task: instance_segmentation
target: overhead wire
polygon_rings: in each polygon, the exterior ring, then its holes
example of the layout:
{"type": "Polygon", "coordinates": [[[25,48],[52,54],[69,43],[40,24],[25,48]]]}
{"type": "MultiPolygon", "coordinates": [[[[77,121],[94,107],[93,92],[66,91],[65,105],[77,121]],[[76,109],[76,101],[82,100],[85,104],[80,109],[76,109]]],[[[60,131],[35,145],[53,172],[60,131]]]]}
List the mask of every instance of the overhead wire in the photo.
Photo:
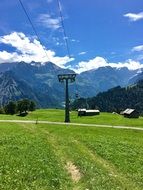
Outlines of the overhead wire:
{"type": "MultiPolygon", "coordinates": [[[[33,30],[37,38],[41,44],[42,46],[42,42],[39,36],[33,23],[31,19],[30,18],[30,17],[23,4],[21,0],[18,0],[27,18],[32,27],[33,30]]],[[[45,49],[43,49],[45,53],[45,54],[49,61],[50,61],[50,59],[45,49]]],[[[55,77],[57,74],[55,70],[54,69],[55,77]]]]}
{"type": "MultiPolygon", "coordinates": [[[[65,27],[64,23],[64,19],[61,6],[60,0],[57,0],[58,7],[61,20],[61,24],[63,29],[63,34],[64,38],[67,51],[69,59],[70,58],[71,58],[70,50],[68,42],[68,38],[65,27]]],[[[79,97],[77,86],[76,82],[77,83],[75,79],[75,88],[76,93],[75,94],[75,98],[78,99],[79,97]]]]}
{"type": "Polygon", "coordinates": [[[61,6],[60,0],[57,0],[58,7],[59,11],[60,18],[61,20],[61,24],[62,26],[64,39],[67,51],[69,59],[71,57],[70,52],[70,50],[68,42],[68,38],[66,32],[66,31],[64,23],[64,19],[61,6]]]}
{"type": "MultiPolygon", "coordinates": [[[[63,35],[65,43],[66,49],[67,49],[68,57],[71,58],[69,45],[68,42],[68,36],[67,36],[65,27],[64,22],[64,17],[63,17],[61,5],[60,0],[57,0],[57,4],[58,6],[59,12],[61,23],[61,24],[63,31],[63,35]]],[[[37,31],[28,13],[26,10],[25,6],[23,4],[22,0],[18,0],[28,20],[38,40],[43,47],[42,42],[38,33],[37,32],[37,31]]],[[[46,50],[43,48],[44,51],[46,56],[47,57],[49,62],[50,62],[50,59],[48,55],[46,50]]]]}
{"type": "MultiPolygon", "coordinates": [[[[24,6],[22,1],[20,0],[18,0],[27,18],[36,36],[41,45],[43,46],[42,42],[39,36],[33,23],[29,15],[24,6]]],[[[49,63],[50,61],[50,59],[45,49],[43,48],[44,53],[45,51],[46,58],[47,56],[49,63]]],[[[37,46],[39,47],[38,44],[37,46]]]]}
{"type": "MultiPolygon", "coordinates": [[[[27,18],[29,22],[30,23],[33,30],[38,40],[43,47],[43,44],[40,38],[34,25],[27,11],[26,10],[26,9],[23,4],[22,1],[23,0],[18,0],[27,18]]],[[[48,61],[52,63],[52,62],[45,49],[43,48],[42,48],[45,53],[45,55],[48,59],[48,61]]],[[[56,77],[57,74],[55,66],[53,70],[53,71],[56,77]]],[[[37,46],[39,47],[38,44],[37,46]]]]}
{"type": "MultiPolygon", "coordinates": [[[[62,30],[63,28],[63,33],[65,44],[67,51],[69,59],[71,57],[70,52],[70,50],[68,42],[68,38],[67,36],[65,27],[64,22],[64,17],[63,17],[61,5],[60,0],[57,0],[57,6],[58,4],[59,13],[61,22],[62,30]]],[[[41,44],[42,46],[42,42],[38,33],[28,13],[22,1],[23,0],[18,0],[28,20],[38,40],[41,44]]],[[[43,49],[45,53],[45,54],[49,61],[50,61],[50,59],[45,49],[43,49]]]]}

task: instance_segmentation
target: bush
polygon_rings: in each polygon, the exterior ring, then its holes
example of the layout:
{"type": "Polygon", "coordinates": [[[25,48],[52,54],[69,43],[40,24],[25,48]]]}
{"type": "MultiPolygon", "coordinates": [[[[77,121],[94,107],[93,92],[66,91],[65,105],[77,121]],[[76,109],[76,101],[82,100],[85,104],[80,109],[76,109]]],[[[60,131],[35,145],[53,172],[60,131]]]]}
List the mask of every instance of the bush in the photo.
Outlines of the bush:
{"type": "Polygon", "coordinates": [[[16,113],[16,108],[17,106],[15,102],[11,101],[4,107],[4,109],[6,114],[11,114],[12,115],[16,113]]]}
{"type": "Polygon", "coordinates": [[[36,109],[36,105],[34,101],[30,101],[29,110],[30,111],[34,111],[36,109]]]}
{"type": "Polygon", "coordinates": [[[22,114],[27,115],[28,111],[34,111],[36,108],[36,106],[35,102],[27,99],[23,99],[21,100],[20,100],[16,102],[11,101],[3,108],[5,109],[1,108],[0,109],[0,114],[5,114],[3,113],[14,115],[12,114],[16,114],[18,111],[21,116],[22,114]]]}
{"type": "Polygon", "coordinates": [[[21,115],[23,113],[27,113],[29,111],[34,111],[36,107],[36,105],[34,101],[31,101],[27,99],[22,99],[24,100],[19,100],[17,103],[17,110],[20,114],[21,115]]]}
{"type": "Polygon", "coordinates": [[[5,112],[4,108],[2,107],[0,107],[0,114],[4,114],[5,112]]]}

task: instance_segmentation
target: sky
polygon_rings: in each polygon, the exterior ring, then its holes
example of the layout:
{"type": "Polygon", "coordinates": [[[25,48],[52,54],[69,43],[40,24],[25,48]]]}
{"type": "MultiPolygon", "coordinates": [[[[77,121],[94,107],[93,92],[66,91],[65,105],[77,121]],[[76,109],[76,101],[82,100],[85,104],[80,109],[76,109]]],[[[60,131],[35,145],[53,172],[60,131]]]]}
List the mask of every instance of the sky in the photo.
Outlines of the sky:
{"type": "Polygon", "coordinates": [[[62,0],[21,0],[22,3],[34,27],[35,31],[33,29],[21,5],[20,0],[1,0],[0,7],[0,63],[24,61],[28,63],[32,61],[44,63],[48,61],[52,62],[61,67],[72,69],[78,73],[89,70],[98,68],[104,66],[110,66],[119,68],[125,66],[132,70],[143,67],[143,0],[62,0]],[[62,20],[60,16],[60,9],[62,13],[62,20]]]}

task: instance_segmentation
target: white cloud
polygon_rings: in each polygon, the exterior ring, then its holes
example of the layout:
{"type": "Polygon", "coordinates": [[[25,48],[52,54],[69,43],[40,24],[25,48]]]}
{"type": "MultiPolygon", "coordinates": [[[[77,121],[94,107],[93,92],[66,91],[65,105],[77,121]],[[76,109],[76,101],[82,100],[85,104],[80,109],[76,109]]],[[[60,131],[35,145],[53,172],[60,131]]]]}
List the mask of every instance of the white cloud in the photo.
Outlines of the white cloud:
{"type": "Polygon", "coordinates": [[[139,51],[137,52],[142,51],[143,51],[143,45],[139,45],[141,46],[136,46],[132,48],[132,51],[139,51]]]}
{"type": "Polygon", "coordinates": [[[124,17],[128,17],[130,21],[137,21],[143,19],[143,12],[141,12],[137,14],[133,13],[128,13],[124,15],[124,17]]]}
{"type": "Polygon", "coordinates": [[[47,3],[52,3],[54,1],[52,0],[47,0],[47,3]]]}
{"type": "Polygon", "coordinates": [[[76,40],[75,39],[71,39],[71,42],[76,42],[76,40]]]}
{"type": "Polygon", "coordinates": [[[52,18],[51,15],[47,14],[40,14],[38,18],[38,22],[45,27],[48,28],[55,30],[59,29],[61,27],[60,20],[59,18],[52,18]]]}
{"type": "MultiPolygon", "coordinates": [[[[38,40],[32,37],[28,37],[24,34],[22,33],[14,32],[10,34],[3,36],[0,37],[0,43],[1,43],[14,47],[16,50],[14,52],[0,51],[0,63],[11,62],[18,62],[23,61],[29,63],[33,61],[42,63],[50,61],[61,67],[66,68],[68,68],[64,65],[69,62],[74,60],[74,58],[70,58],[67,56],[62,56],[64,57],[57,56],[55,52],[50,50],[47,50],[46,47],[42,46],[38,40]]],[[[108,66],[115,67],[119,68],[126,67],[131,70],[140,69],[138,68],[143,68],[143,63],[142,65],[139,61],[135,61],[130,59],[125,62],[111,63],[110,63],[105,59],[102,57],[98,56],[88,61],[82,61],[77,64],[73,69],[73,66],[71,65],[67,67],[76,71],[74,72],[80,73],[87,70],[96,69],[100,67],[108,66]]],[[[133,50],[141,50],[141,48],[136,48],[140,46],[138,46],[133,50]]]]}
{"type": "Polygon", "coordinates": [[[76,42],[79,43],[81,41],[74,39],[69,40],[72,42],[76,42]]]}
{"type": "Polygon", "coordinates": [[[90,60],[86,62],[86,61],[79,62],[75,69],[75,71],[77,71],[79,73],[89,70],[94,69],[98,69],[96,68],[107,66],[108,64],[104,58],[100,57],[96,57],[96,58],[90,60]]]}
{"type": "Polygon", "coordinates": [[[61,67],[64,67],[65,64],[73,60],[74,60],[74,58],[70,58],[67,56],[62,57],[56,56],[56,54],[54,51],[48,50],[43,46],[40,43],[37,39],[30,38],[26,36],[22,33],[14,32],[13,33],[3,36],[0,37],[0,43],[6,44],[11,46],[15,48],[17,50],[14,52],[0,51],[0,63],[9,62],[18,62],[23,61],[29,63],[33,61],[37,62],[41,62],[43,63],[49,61],[50,61],[56,64],[61,67]]]}
{"type": "Polygon", "coordinates": [[[52,43],[56,45],[57,46],[63,46],[64,45],[63,41],[59,40],[61,39],[57,37],[52,37],[52,43]]]}
{"type": "Polygon", "coordinates": [[[109,63],[108,62],[109,66],[119,68],[126,67],[130,70],[134,70],[138,69],[143,68],[143,64],[142,64],[138,61],[137,61],[130,59],[124,62],[113,63],[109,63]]]}
{"type": "Polygon", "coordinates": [[[138,56],[137,59],[137,60],[142,61],[143,61],[143,55],[142,54],[138,56]]]}
{"type": "Polygon", "coordinates": [[[136,61],[130,59],[125,62],[121,63],[123,62],[113,63],[108,63],[107,60],[102,57],[95,57],[95,58],[88,61],[83,61],[78,63],[78,65],[73,69],[78,73],[79,73],[90,70],[95,69],[99,69],[97,68],[102,67],[109,66],[119,68],[126,67],[131,70],[133,70],[143,68],[143,66],[140,62],[136,61]]]}
{"type": "Polygon", "coordinates": [[[83,55],[87,53],[88,52],[82,51],[84,52],[81,52],[77,55],[83,55]]]}
{"type": "Polygon", "coordinates": [[[18,54],[16,52],[12,53],[9,53],[5,51],[0,51],[0,63],[9,62],[9,63],[18,61],[18,54]]]}

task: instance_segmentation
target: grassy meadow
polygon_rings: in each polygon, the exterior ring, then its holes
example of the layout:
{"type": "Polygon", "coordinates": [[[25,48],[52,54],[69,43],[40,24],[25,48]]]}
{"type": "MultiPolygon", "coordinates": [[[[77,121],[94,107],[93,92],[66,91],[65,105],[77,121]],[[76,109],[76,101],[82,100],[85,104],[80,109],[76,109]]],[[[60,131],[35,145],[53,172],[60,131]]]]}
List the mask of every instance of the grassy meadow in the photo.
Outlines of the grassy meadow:
{"type": "MultiPolygon", "coordinates": [[[[77,116],[77,112],[73,111],[70,114],[70,118],[72,123],[77,123],[96,124],[107,125],[124,126],[143,127],[143,117],[141,117],[137,119],[133,119],[125,118],[122,116],[117,114],[107,113],[102,113],[101,111],[100,115],[94,116],[79,117],[77,116]]],[[[12,119],[15,120],[39,120],[39,121],[41,120],[57,122],[63,122],[64,120],[64,110],[52,109],[37,109],[37,110],[28,114],[27,116],[23,117],[18,116],[14,115],[10,116],[11,115],[5,115],[1,114],[0,116],[0,120],[12,119]]]]}
{"type": "MultiPolygon", "coordinates": [[[[0,190],[81,190],[115,190],[119,189],[124,190],[143,190],[143,147],[143,131],[120,129],[93,127],[72,126],[47,124],[14,123],[6,123],[0,123],[0,190]]],[[[104,113],[98,116],[77,118],[77,113],[71,112],[71,122],[86,123],[111,124],[113,122],[117,125],[141,126],[142,118],[134,120],[121,118],[121,116],[104,113]]],[[[64,110],[38,110],[20,119],[24,119],[35,120],[35,119],[53,121],[64,121],[64,110]]],[[[8,116],[2,115],[3,119],[15,119],[20,118],[17,116],[8,116]]]]}

